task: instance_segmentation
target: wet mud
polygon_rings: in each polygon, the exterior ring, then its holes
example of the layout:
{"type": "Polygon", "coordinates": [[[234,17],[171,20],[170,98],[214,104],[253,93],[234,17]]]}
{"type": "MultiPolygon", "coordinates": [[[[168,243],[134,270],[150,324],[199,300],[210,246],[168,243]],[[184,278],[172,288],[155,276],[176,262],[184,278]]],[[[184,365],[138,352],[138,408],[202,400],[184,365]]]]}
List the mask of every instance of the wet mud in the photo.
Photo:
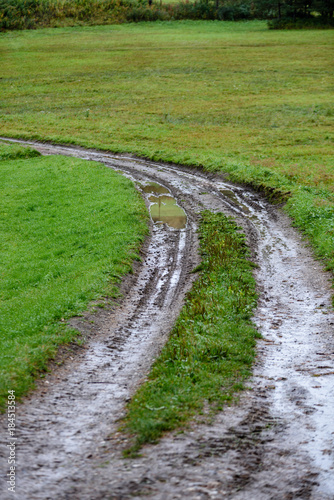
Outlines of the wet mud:
{"type": "MultiPolygon", "coordinates": [[[[152,222],[151,237],[143,251],[143,263],[124,286],[125,295],[120,305],[73,321],[89,338],[85,347],[60,369],[47,376],[17,412],[17,499],[129,499],[145,497],[156,499],[231,499],[240,500],[295,499],[334,500],[334,317],[331,307],[331,282],[285,215],[251,190],[230,184],[221,177],[172,165],[158,164],[123,155],[116,155],[78,148],[29,143],[44,154],[61,154],[99,161],[133,179],[151,208],[152,222]],[[260,266],[255,272],[260,298],[254,319],[263,336],[258,342],[258,354],[249,387],[234,404],[226,408],[211,421],[204,413],[183,432],[167,434],[157,445],[145,446],[139,458],[128,460],[121,458],[127,440],[118,430],[118,421],[124,414],[124,405],[147,374],[152,362],[164,343],[194,277],[190,272],[198,262],[198,245],[196,231],[199,212],[204,209],[222,211],[235,217],[247,236],[253,259],[260,266]],[[174,221],[182,214],[169,213],[162,221],[161,210],[167,198],[171,206],[182,209],[183,223],[174,221]]],[[[5,419],[1,417],[1,470],[7,471],[5,419]]],[[[2,499],[14,498],[1,483],[2,499]]]]}

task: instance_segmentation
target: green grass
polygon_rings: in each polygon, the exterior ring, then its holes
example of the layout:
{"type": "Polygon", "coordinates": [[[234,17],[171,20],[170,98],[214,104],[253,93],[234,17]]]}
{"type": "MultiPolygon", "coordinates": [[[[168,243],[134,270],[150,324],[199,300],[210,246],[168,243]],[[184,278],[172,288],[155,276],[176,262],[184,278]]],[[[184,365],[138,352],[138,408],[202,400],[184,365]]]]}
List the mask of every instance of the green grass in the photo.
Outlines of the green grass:
{"type": "MultiPolygon", "coordinates": [[[[0,237],[0,405],[2,409],[9,389],[14,389],[18,397],[32,387],[34,376],[47,367],[47,362],[56,352],[58,345],[75,339],[79,333],[66,326],[67,319],[85,309],[90,301],[104,295],[115,296],[117,283],[122,275],[130,271],[133,259],[138,258],[138,249],[147,231],[145,206],[130,181],[97,163],[62,157],[51,156],[37,158],[0,160],[0,184],[1,188],[0,209],[1,214],[0,237]]],[[[0,145],[0,157],[22,157],[24,148],[0,145]]],[[[34,151],[28,150],[26,154],[34,155],[34,151]]]]}
{"type": "Polygon", "coordinates": [[[331,94],[331,63],[333,35],[329,32],[298,32],[280,33],[268,31],[262,22],[241,23],[184,22],[93,28],[48,30],[0,35],[4,61],[1,84],[2,105],[1,116],[3,133],[71,142],[123,151],[127,150],[142,155],[165,157],[182,162],[195,162],[218,168],[234,161],[264,165],[273,170],[298,169],[303,181],[317,179],[319,160],[322,168],[331,167],[327,182],[333,182],[331,149],[333,109],[331,94]]]}
{"type": "Polygon", "coordinates": [[[38,157],[42,155],[39,152],[31,148],[22,146],[17,144],[11,144],[0,141],[0,161],[6,160],[19,159],[38,157]]]}
{"type": "Polygon", "coordinates": [[[125,453],[130,456],[137,452],[144,443],[156,441],[164,431],[175,429],[189,420],[194,414],[202,411],[205,404],[209,404],[211,412],[219,410],[226,401],[231,401],[237,391],[242,390],[244,379],[249,375],[255,353],[255,339],[258,335],[250,320],[253,309],[256,305],[255,283],[252,273],[252,264],[248,259],[248,252],[243,235],[236,231],[235,222],[223,214],[213,214],[207,211],[202,213],[200,228],[202,260],[200,276],[187,296],[185,304],[166,344],[154,365],[147,382],[142,386],[129,404],[124,427],[132,436],[132,444],[125,453]]]}
{"type": "Polygon", "coordinates": [[[59,29],[7,33],[0,36],[3,64],[1,84],[2,105],[1,110],[2,133],[14,136],[32,137],[106,148],[186,163],[203,164],[207,168],[224,169],[236,163],[261,166],[283,173],[293,168],[301,182],[321,181],[332,185],[334,177],[331,148],[334,109],[332,102],[333,34],[327,31],[309,31],[275,32],[267,30],[265,22],[183,22],[59,29]],[[328,176],[319,177],[319,166],[328,176]]]}
{"type": "MultiPolygon", "coordinates": [[[[0,35],[0,48],[3,62],[0,84],[2,133],[14,137],[32,138],[135,153],[140,156],[202,167],[207,170],[229,172],[232,179],[266,189],[290,191],[293,199],[288,206],[289,214],[296,215],[296,204],[307,211],[298,218],[298,224],[313,238],[313,230],[309,225],[310,213],[316,213],[321,227],[328,227],[328,215],[334,211],[334,161],[332,152],[334,111],[332,95],[333,51],[333,31],[268,31],[265,22],[217,22],[189,21],[78,28],[47,29],[31,32],[13,32],[0,35]],[[300,186],[310,188],[314,195],[309,206],[309,196],[300,186]],[[324,196],[327,207],[320,207],[324,196]]],[[[332,226],[312,240],[318,255],[325,259],[330,269],[334,267],[332,226]]]]}

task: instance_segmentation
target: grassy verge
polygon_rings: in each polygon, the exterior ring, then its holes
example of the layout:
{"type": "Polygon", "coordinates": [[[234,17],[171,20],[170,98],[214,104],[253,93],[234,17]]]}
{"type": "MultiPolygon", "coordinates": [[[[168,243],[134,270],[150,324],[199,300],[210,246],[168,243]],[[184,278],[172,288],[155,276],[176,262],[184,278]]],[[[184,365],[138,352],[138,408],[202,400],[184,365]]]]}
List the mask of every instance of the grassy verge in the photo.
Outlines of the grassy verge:
{"type": "MultiPolygon", "coordinates": [[[[263,192],[272,202],[285,202],[284,210],[293,218],[293,225],[299,228],[311,243],[316,257],[322,261],[325,269],[334,272],[334,194],[332,186],[324,187],[324,182],[313,182],[305,176],[303,184],[298,178],[300,174],[296,174],[294,170],[288,171],[283,175],[266,168],[249,165],[236,164],[226,169],[229,174],[230,180],[247,184],[257,190],[263,192]]],[[[323,170],[319,167],[318,175],[323,177],[330,176],[329,171],[323,170]]]]}
{"type": "Polygon", "coordinates": [[[187,296],[186,302],[166,344],[160,356],[156,361],[147,381],[139,390],[130,403],[124,428],[133,435],[133,445],[127,451],[127,455],[135,454],[144,443],[155,442],[164,431],[171,430],[183,424],[196,413],[201,412],[205,404],[209,403],[212,412],[222,408],[223,404],[233,398],[235,392],[242,389],[244,379],[249,375],[254,356],[255,339],[258,335],[250,320],[252,311],[256,304],[255,282],[252,273],[253,264],[248,260],[248,252],[243,235],[238,232],[233,220],[220,213],[215,214],[205,211],[202,215],[200,227],[202,262],[200,269],[200,276],[187,296]]]}
{"type": "Polygon", "coordinates": [[[10,144],[0,141],[0,161],[18,159],[22,159],[38,157],[42,155],[37,151],[32,148],[20,146],[19,144],[14,144],[10,143],[10,144]]]}
{"type": "Polygon", "coordinates": [[[35,156],[36,152],[15,146],[0,145],[0,165],[0,183],[1,187],[0,210],[1,214],[0,237],[0,408],[3,407],[7,391],[14,388],[17,396],[24,394],[33,384],[34,376],[47,367],[47,362],[56,352],[58,345],[75,339],[79,333],[68,328],[66,324],[67,319],[85,309],[90,300],[106,295],[115,296],[117,283],[122,275],[130,271],[133,259],[138,258],[138,249],[147,231],[145,206],[130,181],[97,163],[55,156],[20,159],[25,155],[35,156]]]}

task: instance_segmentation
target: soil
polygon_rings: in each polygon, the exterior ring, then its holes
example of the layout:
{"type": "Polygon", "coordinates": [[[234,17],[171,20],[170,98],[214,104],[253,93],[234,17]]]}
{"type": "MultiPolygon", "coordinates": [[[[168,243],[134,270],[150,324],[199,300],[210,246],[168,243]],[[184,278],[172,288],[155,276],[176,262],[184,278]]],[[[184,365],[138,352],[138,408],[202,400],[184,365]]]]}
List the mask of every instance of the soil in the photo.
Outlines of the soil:
{"type": "MultiPolygon", "coordinates": [[[[236,500],[303,499],[334,500],[334,333],[334,317],[331,305],[331,276],[323,271],[298,232],[291,227],[291,222],[283,212],[247,188],[230,184],[222,176],[206,174],[200,171],[91,150],[28,142],[44,154],[61,154],[99,161],[133,179],[150,206],[148,183],[159,183],[162,193],[170,193],[188,217],[185,229],[177,229],[161,223],[151,224],[151,236],[143,250],[143,262],[122,285],[123,297],[119,304],[108,304],[71,321],[88,338],[85,347],[66,350],[62,367],[58,367],[39,382],[38,387],[17,409],[17,495],[8,492],[4,477],[1,498],[82,500],[150,498],[155,499],[231,499],[236,500]],[[198,243],[196,233],[199,212],[204,209],[222,211],[235,217],[247,236],[253,258],[260,267],[255,271],[260,297],[254,320],[263,336],[258,342],[258,353],[249,387],[240,398],[211,420],[205,414],[192,422],[185,430],[168,434],[156,445],[144,446],[141,457],[133,459],[121,458],[127,438],[118,431],[119,420],[124,414],[126,403],[147,374],[182,306],[184,296],[195,276],[191,271],[198,263],[198,243]]],[[[8,459],[6,420],[1,417],[1,468],[6,472],[8,459]]]]}

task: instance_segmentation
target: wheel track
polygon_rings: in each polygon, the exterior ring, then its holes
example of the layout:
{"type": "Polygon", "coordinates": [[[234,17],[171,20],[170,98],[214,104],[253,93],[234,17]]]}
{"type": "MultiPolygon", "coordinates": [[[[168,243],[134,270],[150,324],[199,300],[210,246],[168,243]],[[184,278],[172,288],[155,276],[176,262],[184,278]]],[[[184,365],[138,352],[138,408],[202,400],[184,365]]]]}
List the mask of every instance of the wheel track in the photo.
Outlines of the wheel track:
{"type": "Polygon", "coordinates": [[[169,188],[188,215],[187,228],[179,233],[164,227],[153,227],[150,246],[147,251],[151,258],[142,267],[129,295],[118,310],[109,314],[101,324],[101,333],[68,371],[68,380],[51,380],[52,386],[44,394],[40,391],[22,406],[18,413],[19,450],[18,485],[22,499],[59,499],[138,498],[143,491],[155,499],[193,498],[272,499],[291,498],[334,499],[333,465],[334,409],[333,378],[330,373],[334,368],[333,315],[330,305],[331,298],[329,276],[323,273],[285,216],[252,191],[226,183],[221,177],[171,165],[163,165],[131,157],[69,147],[29,143],[44,154],[61,154],[99,161],[138,182],[156,181],[169,188]],[[239,406],[228,408],[218,416],[212,426],[196,425],[182,436],[167,436],[155,447],[146,446],[143,459],[132,462],[133,469],[121,458],[119,441],[105,439],[117,426],[117,419],[123,415],[124,404],[148,371],[152,360],[163,344],[191,283],[189,272],[197,262],[196,220],[201,208],[233,214],[246,233],[253,255],[260,267],[255,276],[261,293],[255,320],[264,336],[258,347],[259,354],[252,381],[252,389],[243,396],[239,406]],[[105,455],[110,458],[110,464],[98,469],[105,455]],[[154,278],[152,269],[162,270],[154,278]],[[168,276],[163,274],[170,267],[168,276]]]}

